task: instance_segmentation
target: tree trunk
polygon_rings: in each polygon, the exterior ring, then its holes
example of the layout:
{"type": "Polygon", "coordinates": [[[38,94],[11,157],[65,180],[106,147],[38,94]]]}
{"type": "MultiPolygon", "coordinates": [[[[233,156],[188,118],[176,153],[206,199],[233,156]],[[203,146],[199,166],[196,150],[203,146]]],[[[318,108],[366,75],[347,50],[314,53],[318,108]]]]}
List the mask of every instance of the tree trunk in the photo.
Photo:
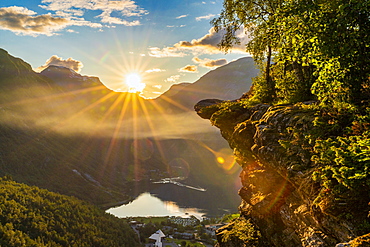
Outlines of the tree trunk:
{"type": "Polygon", "coordinates": [[[265,76],[266,84],[268,88],[269,94],[271,98],[271,102],[275,97],[275,85],[271,79],[270,73],[271,61],[272,53],[272,49],[270,45],[268,45],[267,58],[266,65],[265,76]]]}
{"type": "Polygon", "coordinates": [[[295,61],[292,64],[295,74],[298,80],[299,85],[303,86],[305,81],[304,75],[303,73],[302,66],[295,61]]]}

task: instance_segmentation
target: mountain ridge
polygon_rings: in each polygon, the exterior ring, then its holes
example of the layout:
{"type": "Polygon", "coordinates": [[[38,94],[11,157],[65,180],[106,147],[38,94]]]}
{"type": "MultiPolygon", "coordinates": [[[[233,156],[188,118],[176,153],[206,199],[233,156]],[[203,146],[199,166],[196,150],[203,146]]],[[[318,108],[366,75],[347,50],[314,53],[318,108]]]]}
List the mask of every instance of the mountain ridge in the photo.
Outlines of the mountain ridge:
{"type": "Polygon", "coordinates": [[[165,105],[168,105],[168,101],[173,101],[176,96],[176,101],[181,103],[187,108],[192,109],[195,104],[202,99],[209,98],[214,98],[226,100],[232,100],[240,98],[244,92],[248,92],[251,86],[253,77],[257,76],[259,70],[256,69],[253,58],[249,57],[245,57],[229,63],[207,73],[191,84],[184,87],[175,94],[171,94],[171,89],[166,92],[155,100],[165,105]]]}
{"type": "MultiPolygon", "coordinates": [[[[29,70],[31,66],[21,65],[34,76],[25,81],[14,75],[8,82],[23,85],[16,87],[8,87],[4,84],[5,89],[0,94],[1,114],[0,125],[1,147],[0,176],[11,175],[16,181],[45,188],[55,192],[74,196],[101,206],[119,201],[127,201],[141,190],[135,190],[139,183],[149,185],[151,180],[170,176],[177,170],[175,166],[180,159],[188,165],[191,172],[187,179],[195,184],[208,185],[208,192],[216,191],[228,198],[228,190],[235,190],[231,181],[235,180],[236,173],[224,169],[217,160],[217,154],[228,159],[229,152],[221,151],[228,147],[226,142],[219,135],[217,130],[204,121],[200,120],[192,110],[192,99],[182,97],[188,106],[182,106],[182,101],[177,101],[177,105],[167,103],[162,105],[150,100],[143,99],[136,94],[115,92],[108,89],[93,77],[76,75],[67,69],[65,74],[59,77],[58,82],[29,70]],[[172,110],[172,114],[167,113],[168,109],[172,110]]],[[[173,86],[180,94],[193,83],[173,86]]],[[[223,208],[228,202],[223,200],[218,207],[223,208]]],[[[238,198],[233,196],[231,201],[238,203],[238,198]]],[[[0,68],[0,81],[3,72],[0,68]]],[[[13,61],[22,62],[21,58],[13,61]]]]}

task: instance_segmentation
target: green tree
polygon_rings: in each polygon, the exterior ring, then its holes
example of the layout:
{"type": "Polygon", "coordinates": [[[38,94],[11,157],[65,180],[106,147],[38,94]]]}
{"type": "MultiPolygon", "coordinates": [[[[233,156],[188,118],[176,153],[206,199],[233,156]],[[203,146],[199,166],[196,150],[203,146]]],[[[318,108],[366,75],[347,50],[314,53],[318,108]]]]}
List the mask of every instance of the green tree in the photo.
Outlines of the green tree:
{"type": "Polygon", "coordinates": [[[369,26],[369,1],[351,0],[334,0],[329,2],[325,1],[301,0],[297,1],[287,1],[283,8],[279,12],[279,22],[274,23],[276,32],[282,33],[281,48],[276,59],[283,64],[293,64],[299,84],[304,89],[301,93],[308,94],[307,89],[312,91],[321,102],[328,104],[334,104],[339,102],[356,103],[367,97],[369,85],[369,35],[370,31],[369,26]]]}
{"type": "Polygon", "coordinates": [[[334,0],[329,2],[322,0],[280,0],[258,1],[245,0],[241,1],[231,0],[224,0],[224,7],[220,16],[211,22],[217,31],[226,30],[219,47],[226,52],[234,45],[240,42],[237,36],[237,31],[244,27],[251,39],[246,45],[246,51],[252,54],[259,65],[265,64],[262,69],[262,75],[254,81],[255,98],[263,102],[286,101],[290,103],[317,98],[323,103],[337,106],[349,104],[358,104],[369,96],[370,80],[370,65],[369,61],[370,49],[370,5],[369,0],[334,0]]]}
{"type": "Polygon", "coordinates": [[[271,23],[275,22],[276,12],[281,4],[282,1],[278,0],[271,0],[267,1],[261,0],[246,0],[242,1],[234,0],[224,0],[224,7],[219,17],[212,20],[211,23],[214,27],[216,31],[224,30],[225,33],[219,47],[226,52],[231,49],[233,45],[241,43],[236,32],[243,28],[249,36],[250,40],[246,45],[246,51],[253,55],[254,59],[264,72],[264,79],[265,85],[261,85],[261,90],[263,89],[265,93],[261,100],[264,101],[272,101],[275,95],[275,86],[270,74],[272,55],[273,51],[277,49],[279,44],[274,41],[277,35],[271,27],[271,23]]]}

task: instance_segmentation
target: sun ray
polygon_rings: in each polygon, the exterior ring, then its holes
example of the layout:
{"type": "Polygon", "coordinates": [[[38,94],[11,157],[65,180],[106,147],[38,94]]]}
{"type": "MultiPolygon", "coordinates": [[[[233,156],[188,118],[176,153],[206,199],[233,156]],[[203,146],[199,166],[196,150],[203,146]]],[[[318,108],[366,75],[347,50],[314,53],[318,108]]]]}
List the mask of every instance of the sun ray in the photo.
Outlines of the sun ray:
{"type": "Polygon", "coordinates": [[[158,102],[154,100],[148,100],[149,104],[153,106],[157,112],[153,111],[152,114],[152,115],[157,114],[160,116],[159,118],[164,120],[167,125],[173,127],[171,128],[175,128],[177,127],[175,122],[173,122],[168,113],[166,113],[164,108],[158,104],[158,102]]]}
{"type": "MultiPolygon", "coordinates": [[[[94,148],[90,145],[93,138],[97,136],[98,132],[101,130],[101,126],[105,123],[107,119],[113,112],[123,100],[124,95],[119,93],[116,93],[118,96],[110,106],[103,116],[98,122],[94,131],[89,134],[89,138],[85,141],[86,145],[85,146],[81,146],[80,150],[85,152],[80,152],[84,154],[90,153],[88,152],[94,148]],[[84,149],[87,148],[87,150],[81,150],[84,149]]],[[[98,173],[102,177],[107,161],[107,157],[110,157],[111,152],[108,147],[108,153],[104,159],[104,166],[101,167],[98,173]]]]}
{"type": "MultiPolygon", "coordinates": [[[[52,131],[56,131],[68,122],[74,119],[85,112],[95,107],[101,103],[105,101],[109,98],[113,96],[118,93],[112,92],[107,95],[106,95],[92,104],[88,106],[71,116],[58,123],[57,125],[51,126],[43,131],[43,134],[40,135],[36,138],[32,139],[28,142],[22,144],[22,147],[31,146],[33,142],[37,142],[39,139],[45,137],[52,129],[52,131]]],[[[41,100],[39,99],[34,99],[33,98],[34,102],[39,102],[36,100],[41,100]]],[[[60,96],[64,94],[58,94],[60,96]]],[[[50,97],[44,97],[47,99],[50,97]]],[[[24,102],[26,101],[22,101],[22,105],[24,102]]],[[[17,102],[18,104],[21,102],[17,102]]]]}
{"type": "Polygon", "coordinates": [[[107,88],[103,85],[99,85],[101,86],[97,86],[81,89],[65,92],[48,95],[40,97],[33,98],[16,101],[3,104],[0,104],[0,107],[6,107],[16,105],[27,104],[40,102],[51,99],[73,96],[77,94],[87,93],[88,92],[102,90],[107,90],[107,88]]]}
{"type": "Polygon", "coordinates": [[[189,109],[183,105],[166,96],[164,95],[162,95],[161,98],[162,99],[167,102],[174,106],[175,106],[183,110],[188,111],[189,109]]]}
{"type": "Polygon", "coordinates": [[[101,98],[93,103],[85,107],[79,111],[75,113],[71,116],[62,121],[56,125],[52,127],[53,130],[57,130],[57,129],[62,127],[68,123],[69,122],[75,119],[83,114],[88,111],[92,109],[103,102],[112,97],[117,93],[114,92],[110,92],[110,93],[101,98]]]}
{"type": "MultiPolygon", "coordinates": [[[[116,125],[114,132],[112,136],[111,141],[109,145],[107,153],[106,152],[104,162],[104,166],[105,168],[108,164],[111,157],[112,152],[114,147],[115,147],[123,121],[124,116],[126,112],[129,102],[130,102],[131,94],[129,94],[125,99],[118,119],[116,125]]],[[[125,94],[120,94],[119,99],[117,99],[117,101],[121,102],[125,94]]]]}
{"type": "MultiPolygon", "coordinates": [[[[137,99],[138,95],[137,97],[135,97],[134,96],[132,101],[133,113],[132,111],[133,117],[133,129],[134,141],[137,140],[138,129],[137,128],[137,99]]],[[[140,172],[140,165],[138,157],[138,147],[136,146],[135,145],[137,145],[137,142],[134,142],[134,146],[133,152],[134,156],[134,169],[135,179],[138,180],[141,178],[139,176],[140,172]]]]}
{"type": "Polygon", "coordinates": [[[151,117],[150,119],[150,114],[146,106],[143,101],[139,101],[141,105],[142,110],[143,108],[144,115],[146,119],[150,129],[153,134],[153,139],[159,152],[163,162],[164,162],[167,167],[167,171],[169,171],[169,167],[168,164],[167,159],[164,153],[163,148],[158,140],[158,136],[157,138],[155,134],[155,128],[153,124],[151,117]]]}

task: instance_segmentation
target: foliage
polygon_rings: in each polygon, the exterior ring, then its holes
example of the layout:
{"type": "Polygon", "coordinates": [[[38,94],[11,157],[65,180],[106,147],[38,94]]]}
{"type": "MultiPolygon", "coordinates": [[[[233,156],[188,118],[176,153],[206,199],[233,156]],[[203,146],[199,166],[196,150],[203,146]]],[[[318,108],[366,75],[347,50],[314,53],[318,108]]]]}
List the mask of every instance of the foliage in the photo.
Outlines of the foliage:
{"type": "Polygon", "coordinates": [[[106,213],[100,209],[71,197],[64,196],[41,189],[17,183],[6,178],[0,179],[0,245],[5,246],[92,246],[140,246],[136,235],[126,222],[106,213]]]}
{"type": "MultiPolygon", "coordinates": [[[[314,204],[323,206],[322,209],[331,207],[332,213],[355,214],[363,212],[367,206],[370,196],[369,192],[370,184],[370,175],[369,171],[370,165],[370,119],[369,108],[365,107],[361,110],[348,108],[349,109],[333,109],[316,105],[310,105],[306,106],[301,104],[302,110],[315,112],[316,117],[312,123],[311,128],[303,129],[298,126],[288,128],[286,131],[289,138],[283,138],[278,142],[285,148],[287,155],[291,156],[290,160],[294,159],[294,151],[299,150],[300,153],[307,152],[312,162],[307,166],[303,166],[302,160],[298,166],[300,171],[313,168],[314,172],[312,178],[321,186],[314,204]],[[340,210],[337,205],[342,205],[340,210]],[[354,212],[354,208],[360,209],[354,212]],[[346,213],[346,209],[351,210],[346,213]]],[[[307,121],[302,117],[301,121],[307,121]]]]}
{"type": "Polygon", "coordinates": [[[286,0],[258,1],[245,0],[241,1],[231,0],[224,0],[224,7],[219,17],[211,22],[217,31],[224,30],[224,35],[220,45],[221,49],[228,51],[236,44],[240,43],[239,36],[240,30],[244,28],[250,39],[246,44],[246,51],[253,55],[257,63],[261,68],[261,75],[254,80],[254,97],[261,102],[274,103],[280,102],[293,103],[305,100],[318,99],[324,104],[339,107],[344,103],[356,105],[361,104],[361,101],[368,98],[370,85],[370,65],[369,61],[370,49],[370,5],[369,0],[336,0],[328,2],[323,0],[316,1],[310,0],[286,0]]]}
{"type": "Polygon", "coordinates": [[[320,208],[328,213],[347,218],[356,216],[359,226],[357,229],[361,232],[365,232],[369,230],[368,223],[364,218],[370,195],[369,191],[370,185],[370,175],[369,171],[370,163],[370,133],[369,129],[370,121],[369,107],[363,107],[362,110],[356,109],[332,109],[320,106],[315,106],[316,116],[312,128],[304,131],[300,128],[290,130],[292,134],[292,139],[282,140],[279,142],[289,152],[297,145],[302,149],[308,150],[310,154],[312,162],[309,167],[298,166],[302,169],[313,168],[312,179],[320,185],[314,204],[320,206],[320,208]]]}
{"type": "Polygon", "coordinates": [[[350,246],[353,247],[358,247],[362,246],[363,247],[370,246],[370,233],[366,234],[362,236],[356,238],[350,242],[350,246]]]}
{"type": "Polygon", "coordinates": [[[229,215],[224,215],[221,220],[221,222],[230,222],[240,217],[240,214],[227,214],[229,215]]]}
{"type": "Polygon", "coordinates": [[[370,186],[370,140],[369,136],[363,136],[338,137],[334,139],[330,138],[323,140],[317,140],[314,149],[315,154],[312,158],[315,164],[321,166],[320,171],[315,174],[320,173],[325,188],[333,188],[332,183],[343,186],[349,189],[355,190],[365,186],[370,186]]]}
{"type": "Polygon", "coordinates": [[[201,247],[205,246],[205,245],[201,243],[188,240],[175,240],[172,242],[175,242],[178,246],[191,247],[201,247]]]}
{"type": "Polygon", "coordinates": [[[370,187],[369,179],[370,153],[370,134],[369,127],[370,121],[369,108],[365,108],[362,112],[355,111],[350,109],[346,110],[336,111],[326,109],[321,111],[321,115],[315,119],[314,124],[318,131],[312,132],[309,137],[310,141],[314,146],[312,160],[317,168],[314,177],[317,181],[320,181],[324,188],[340,192],[345,188],[350,190],[357,191],[370,187]]]}
{"type": "Polygon", "coordinates": [[[265,1],[261,0],[251,1],[224,0],[224,7],[219,17],[211,21],[216,31],[223,30],[225,33],[219,45],[225,52],[231,49],[233,45],[241,43],[237,35],[242,31],[246,32],[251,39],[246,45],[246,51],[253,55],[255,60],[262,70],[266,85],[264,88],[268,97],[263,99],[268,101],[273,99],[275,95],[275,86],[270,76],[270,71],[272,55],[272,52],[278,48],[279,43],[275,42],[276,36],[279,36],[271,28],[271,23],[275,22],[276,7],[280,4],[280,0],[274,1],[265,1]],[[267,57],[267,62],[263,61],[265,57],[267,57]]]}
{"type": "Polygon", "coordinates": [[[251,222],[250,219],[245,219],[244,217],[240,217],[236,219],[226,228],[221,229],[222,231],[218,233],[222,236],[222,238],[221,242],[237,243],[242,242],[244,245],[249,246],[259,246],[260,239],[261,235],[259,231],[254,226],[251,222]]]}
{"type": "Polygon", "coordinates": [[[254,100],[248,99],[241,99],[243,100],[235,101],[226,101],[217,105],[211,106],[204,109],[205,111],[210,110],[213,112],[210,119],[212,124],[216,126],[219,126],[228,122],[229,121],[236,121],[238,116],[247,108],[255,104],[254,100]]]}

